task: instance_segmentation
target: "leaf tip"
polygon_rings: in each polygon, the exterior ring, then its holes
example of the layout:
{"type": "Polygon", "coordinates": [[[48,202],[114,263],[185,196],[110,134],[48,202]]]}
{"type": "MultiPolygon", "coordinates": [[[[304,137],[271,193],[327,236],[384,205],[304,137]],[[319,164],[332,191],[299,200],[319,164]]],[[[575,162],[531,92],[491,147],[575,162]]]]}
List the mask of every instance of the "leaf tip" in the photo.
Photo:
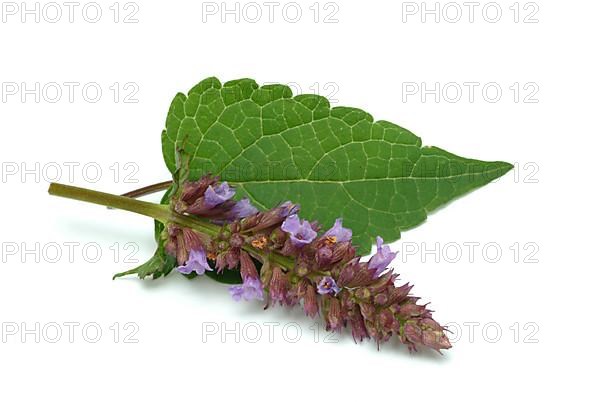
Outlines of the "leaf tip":
{"type": "Polygon", "coordinates": [[[131,270],[130,270],[114,274],[112,278],[112,280],[115,280],[117,278],[138,273],[138,268],[136,268],[131,270]]]}
{"type": "Polygon", "coordinates": [[[514,167],[514,165],[510,163],[501,161],[502,162],[498,162],[499,168],[499,169],[501,172],[500,176],[501,176],[512,170],[514,167]]]}

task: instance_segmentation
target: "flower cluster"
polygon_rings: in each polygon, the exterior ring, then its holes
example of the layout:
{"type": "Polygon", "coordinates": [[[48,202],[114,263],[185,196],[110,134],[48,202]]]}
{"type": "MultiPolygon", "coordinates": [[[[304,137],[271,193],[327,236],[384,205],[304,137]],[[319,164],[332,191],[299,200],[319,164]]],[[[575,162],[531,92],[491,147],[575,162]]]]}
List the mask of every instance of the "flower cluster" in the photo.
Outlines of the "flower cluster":
{"type": "Polygon", "coordinates": [[[398,276],[388,267],[396,255],[383,241],[382,237],[377,237],[377,252],[369,259],[363,262],[352,245],[352,230],[343,227],[342,219],[337,219],[331,228],[322,233],[318,223],[300,219],[298,206],[288,201],[270,210],[260,212],[246,199],[237,202],[233,200],[235,192],[228,184],[208,175],[195,182],[186,182],[171,203],[177,213],[200,217],[219,225],[218,233],[210,235],[171,224],[166,227],[167,239],[165,250],[177,258],[179,272],[186,274],[193,272],[200,275],[211,268],[207,261],[213,259],[217,272],[227,269],[239,269],[243,283],[229,288],[234,300],[265,300],[268,306],[278,303],[287,306],[302,305],[306,314],[312,318],[319,314],[324,318],[327,330],[338,331],[345,327],[350,328],[355,341],[372,338],[379,344],[395,336],[413,352],[419,344],[439,351],[451,347],[444,328],[432,318],[432,312],[424,305],[417,304],[419,298],[409,294],[412,288],[408,283],[398,288],[395,284],[398,276]],[[257,270],[254,260],[261,261],[262,269],[257,270]]]}

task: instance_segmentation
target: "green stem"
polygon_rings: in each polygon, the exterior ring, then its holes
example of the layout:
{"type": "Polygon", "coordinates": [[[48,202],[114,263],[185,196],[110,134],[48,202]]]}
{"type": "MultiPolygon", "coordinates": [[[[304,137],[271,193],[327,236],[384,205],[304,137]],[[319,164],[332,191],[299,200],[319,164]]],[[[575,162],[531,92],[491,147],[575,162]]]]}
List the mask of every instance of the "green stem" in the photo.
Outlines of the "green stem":
{"type": "Polygon", "coordinates": [[[201,220],[201,219],[185,215],[179,214],[175,212],[171,212],[171,216],[169,222],[177,225],[183,227],[185,227],[213,236],[217,235],[220,231],[221,227],[212,223],[201,220]]]}
{"type": "MultiPolygon", "coordinates": [[[[52,195],[63,197],[129,211],[153,218],[165,224],[170,223],[189,228],[215,237],[221,231],[221,226],[210,223],[199,218],[180,214],[173,211],[166,205],[162,205],[139,200],[123,196],[116,195],[83,188],[55,183],[51,183],[48,192],[52,195]]],[[[294,266],[294,262],[289,258],[279,254],[274,253],[270,257],[272,261],[278,264],[283,268],[291,270],[294,266]]],[[[249,246],[244,246],[244,249],[254,254],[262,255],[262,252],[249,246]]]]}
{"type": "Polygon", "coordinates": [[[162,205],[126,197],[73,186],[65,185],[51,182],[48,192],[52,195],[88,202],[113,208],[125,210],[147,216],[156,219],[164,224],[171,223],[186,227],[211,235],[219,234],[220,226],[202,220],[198,218],[182,215],[174,212],[166,205],[162,205]]]}
{"type": "Polygon", "coordinates": [[[165,224],[170,218],[171,213],[168,206],[156,204],[144,201],[83,188],[55,183],[51,183],[48,191],[50,195],[58,196],[115,208],[125,210],[153,218],[165,224]]]}

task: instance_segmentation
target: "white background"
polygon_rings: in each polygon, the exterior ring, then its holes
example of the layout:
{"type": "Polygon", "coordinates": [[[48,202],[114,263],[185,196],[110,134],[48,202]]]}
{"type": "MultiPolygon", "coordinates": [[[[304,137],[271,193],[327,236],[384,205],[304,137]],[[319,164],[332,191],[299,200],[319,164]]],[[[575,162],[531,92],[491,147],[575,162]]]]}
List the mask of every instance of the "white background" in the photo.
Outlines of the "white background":
{"type": "MultiPolygon", "coordinates": [[[[275,10],[272,24],[261,1],[262,19],[252,24],[256,9],[239,7],[239,23],[232,14],[222,23],[220,1],[215,15],[204,14],[202,1],[138,2],[137,23],[122,22],[136,7],[121,2],[117,24],[112,1],[99,2],[103,13],[98,23],[87,22],[82,15],[83,1],[69,23],[68,8],[61,3],[62,20],[50,24],[56,12],[40,3],[40,22],[31,14],[21,23],[22,5],[15,15],[5,12],[0,27],[0,78],[3,88],[0,116],[2,179],[0,310],[0,385],[3,400],[181,400],[223,398],[235,400],[308,400],[312,398],[340,400],[550,400],[567,399],[591,400],[598,331],[595,296],[598,264],[594,251],[598,213],[595,154],[598,143],[598,3],[593,1],[539,1],[533,6],[521,2],[517,24],[512,1],[498,1],[503,13],[497,24],[485,21],[480,4],[469,23],[468,9],[461,1],[462,20],[451,24],[456,12],[441,2],[439,24],[431,14],[424,23],[399,1],[339,1],[333,6],[320,2],[316,23],[313,1],[298,1],[303,16],[293,24],[294,8],[282,15],[283,1],[275,10]],[[397,343],[385,344],[379,352],[371,341],[356,346],[348,334],[329,338],[300,312],[274,308],[263,312],[261,303],[235,304],[223,286],[206,278],[190,281],[176,274],[156,281],[110,280],[113,273],[136,266],[126,255],[143,262],[155,251],[151,219],[47,196],[48,179],[60,172],[60,182],[117,193],[169,178],[162,160],[159,136],[173,95],[214,74],[223,81],[249,76],[260,82],[292,83],[306,93],[317,86],[341,105],[361,107],[378,119],[394,121],[421,136],[424,141],[463,156],[516,163],[516,169],[497,182],[464,197],[432,215],[424,225],[405,233],[393,248],[404,251],[394,264],[404,279],[415,284],[414,293],[430,303],[438,320],[453,327],[454,348],[441,356],[424,351],[412,355],[397,343]],[[466,90],[456,104],[453,95],[403,96],[403,89],[422,81],[429,89],[453,83],[478,82],[472,103],[466,90]],[[489,83],[504,90],[498,103],[482,96],[481,87],[489,83]],[[96,104],[81,94],[86,83],[104,90],[96,104]],[[53,83],[63,87],[63,96],[54,103],[53,83]],[[65,82],[78,83],[71,103],[65,82]],[[471,261],[465,243],[478,242],[471,261]],[[538,7],[535,24],[522,21],[538,7]],[[338,23],[323,22],[333,10],[338,23]],[[535,104],[524,100],[536,88],[535,104]],[[102,253],[99,262],[91,262],[98,248],[102,253]],[[21,82],[34,92],[23,96],[21,82]],[[66,323],[74,323],[73,343],[66,323]],[[76,242],[71,260],[68,242],[76,242]],[[269,323],[277,323],[269,340],[269,323]],[[514,85],[522,88],[515,102],[514,85]],[[59,326],[63,335],[53,344],[59,326]],[[76,163],[71,178],[68,163],[76,163]],[[97,327],[103,331],[94,344],[97,327]],[[41,85],[36,103],[35,84],[41,85]],[[457,245],[463,256],[455,260],[457,245]],[[115,82],[120,89],[115,102],[115,82]]],[[[496,18],[491,8],[485,18],[496,18]]]]}

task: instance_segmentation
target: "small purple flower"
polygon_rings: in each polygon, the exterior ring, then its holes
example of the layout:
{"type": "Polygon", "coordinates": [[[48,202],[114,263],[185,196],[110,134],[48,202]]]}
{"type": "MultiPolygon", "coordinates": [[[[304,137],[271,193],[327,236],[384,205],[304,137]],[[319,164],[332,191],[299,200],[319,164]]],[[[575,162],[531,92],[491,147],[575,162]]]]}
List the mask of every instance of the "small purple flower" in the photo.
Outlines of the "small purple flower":
{"type": "Polygon", "coordinates": [[[229,187],[228,183],[224,181],[215,188],[212,185],[207,188],[204,194],[204,205],[208,208],[212,208],[232,198],[235,194],[235,190],[229,187]]]}
{"type": "Polygon", "coordinates": [[[241,285],[235,285],[230,287],[229,291],[234,300],[238,301],[242,300],[249,301],[253,299],[261,300],[262,301],[264,297],[262,285],[259,279],[253,278],[247,278],[241,285]]]}
{"type": "Polygon", "coordinates": [[[335,295],[340,292],[341,289],[338,286],[333,278],[326,276],[328,277],[323,277],[322,279],[317,286],[317,292],[322,295],[328,294],[332,294],[335,295]]]}
{"type": "Polygon", "coordinates": [[[289,233],[292,244],[297,247],[301,247],[312,242],[316,238],[317,234],[312,228],[309,222],[305,220],[300,221],[297,215],[294,214],[287,217],[280,227],[285,232],[289,233]]]}
{"type": "Polygon", "coordinates": [[[337,218],[332,228],[327,231],[324,235],[325,237],[334,243],[338,243],[343,242],[350,241],[352,237],[352,230],[342,227],[342,218],[337,218]]]}
{"type": "Polygon", "coordinates": [[[244,198],[238,202],[234,205],[230,211],[231,215],[233,219],[241,219],[255,214],[259,212],[258,209],[253,206],[247,198],[244,198]]]}
{"type": "Polygon", "coordinates": [[[368,268],[375,271],[374,275],[378,276],[386,269],[389,264],[396,256],[398,252],[391,252],[389,245],[383,245],[383,240],[381,237],[377,236],[376,240],[377,244],[377,250],[376,254],[372,256],[368,263],[368,268]]]}
{"type": "Polygon", "coordinates": [[[188,260],[182,265],[177,268],[178,272],[185,274],[190,274],[192,271],[199,275],[203,275],[207,271],[212,271],[212,268],[208,264],[206,254],[204,250],[201,248],[197,250],[191,250],[189,254],[188,260]]]}

